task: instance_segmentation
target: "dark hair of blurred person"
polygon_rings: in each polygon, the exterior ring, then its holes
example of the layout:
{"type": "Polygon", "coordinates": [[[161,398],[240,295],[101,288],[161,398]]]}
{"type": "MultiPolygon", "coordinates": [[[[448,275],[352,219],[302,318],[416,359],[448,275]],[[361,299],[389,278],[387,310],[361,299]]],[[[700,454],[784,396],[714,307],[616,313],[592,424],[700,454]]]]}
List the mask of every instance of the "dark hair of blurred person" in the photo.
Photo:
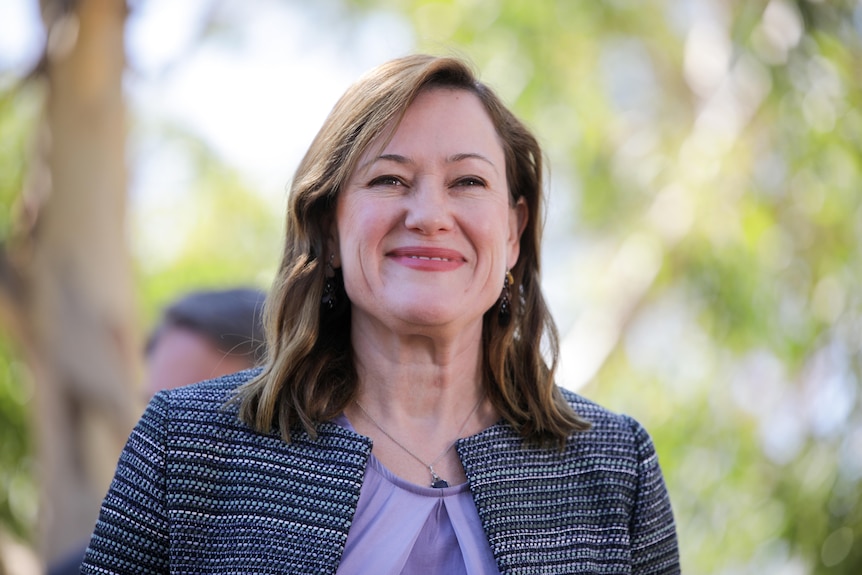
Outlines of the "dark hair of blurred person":
{"type": "Polygon", "coordinates": [[[149,396],[163,389],[170,389],[243,370],[259,364],[263,361],[265,344],[261,318],[265,300],[265,293],[252,287],[217,290],[195,291],[176,300],[163,311],[160,322],[152,332],[146,344],[146,366],[145,389],[149,396]]]}

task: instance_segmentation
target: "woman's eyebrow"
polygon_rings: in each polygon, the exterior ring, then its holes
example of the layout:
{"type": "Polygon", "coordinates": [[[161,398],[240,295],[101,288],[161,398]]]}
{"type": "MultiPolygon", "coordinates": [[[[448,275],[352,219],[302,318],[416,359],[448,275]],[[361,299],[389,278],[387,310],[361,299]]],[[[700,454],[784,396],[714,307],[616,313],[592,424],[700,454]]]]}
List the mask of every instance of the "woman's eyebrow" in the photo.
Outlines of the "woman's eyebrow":
{"type": "Polygon", "coordinates": [[[485,156],[481,154],[472,152],[462,153],[451,155],[446,160],[447,163],[452,163],[470,159],[477,159],[486,163],[490,165],[496,173],[497,169],[495,164],[489,159],[485,156]]]}
{"type": "Polygon", "coordinates": [[[397,154],[382,154],[382,155],[372,158],[365,162],[359,165],[359,169],[363,171],[375,163],[382,160],[385,161],[391,161],[396,163],[406,165],[414,162],[408,157],[397,154]]]}
{"type": "MultiPolygon", "coordinates": [[[[404,165],[412,164],[413,160],[411,158],[398,154],[387,153],[373,158],[359,166],[362,170],[379,161],[390,161],[404,165]]],[[[486,163],[496,170],[496,166],[492,161],[482,154],[471,152],[465,152],[451,155],[445,159],[446,163],[454,163],[471,159],[476,159],[486,163]]]]}

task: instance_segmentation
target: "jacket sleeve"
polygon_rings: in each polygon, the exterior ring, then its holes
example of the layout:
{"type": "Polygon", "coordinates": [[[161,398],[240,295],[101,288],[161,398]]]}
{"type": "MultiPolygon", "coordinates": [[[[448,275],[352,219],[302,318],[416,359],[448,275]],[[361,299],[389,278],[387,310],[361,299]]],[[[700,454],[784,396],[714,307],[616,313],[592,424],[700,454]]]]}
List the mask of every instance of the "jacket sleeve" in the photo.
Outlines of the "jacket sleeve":
{"type": "Polygon", "coordinates": [[[168,573],[169,536],[165,484],[165,442],[167,425],[168,403],[162,394],[158,394],[152,400],[131,434],[121,454],[112,483],[105,498],[81,568],[81,574],[145,574],[168,573]]]}
{"type": "Polygon", "coordinates": [[[638,486],[630,523],[630,539],[632,559],[632,573],[637,575],[680,574],[678,544],[673,514],[669,498],[653,443],[647,431],[635,420],[627,417],[635,437],[638,461],[638,486]]]}

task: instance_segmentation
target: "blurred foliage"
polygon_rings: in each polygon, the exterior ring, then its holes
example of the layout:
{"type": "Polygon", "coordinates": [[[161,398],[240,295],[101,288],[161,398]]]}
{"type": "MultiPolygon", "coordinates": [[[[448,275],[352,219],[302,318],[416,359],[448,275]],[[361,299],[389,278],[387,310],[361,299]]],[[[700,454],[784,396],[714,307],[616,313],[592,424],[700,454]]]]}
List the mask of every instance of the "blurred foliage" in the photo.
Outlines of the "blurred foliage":
{"type": "Polygon", "coordinates": [[[238,171],[227,163],[198,136],[173,125],[138,125],[136,129],[146,141],[139,146],[138,154],[143,155],[147,146],[156,146],[182,161],[192,176],[187,180],[178,179],[172,182],[172,188],[164,191],[165,199],[133,211],[132,224],[135,239],[138,285],[144,326],[148,328],[155,324],[160,310],[181,294],[198,289],[241,285],[268,289],[280,257],[284,208],[276,209],[247,182],[238,171]]]}
{"type": "MultiPolygon", "coordinates": [[[[32,451],[34,442],[27,411],[33,391],[28,369],[20,359],[21,353],[11,336],[16,336],[0,325],[0,527],[24,541],[33,537],[37,505],[36,470],[32,451]]],[[[0,246],[4,247],[15,241],[15,235],[20,232],[21,219],[17,217],[23,209],[20,203],[20,193],[25,181],[27,160],[33,145],[32,139],[36,131],[40,97],[39,88],[29,85],[17,85],[0,75],[0,246]]]]}
{"type": "Polygon", "coordinates": [[[20,352],[6,336],[0,333],[0,525],[18,538],[25,540],[32,538],[37,511],[37,494],[35,461],[33,457],[33,440],[27,408],[32,399],[33,388],[28,369],[17,357],[20,352]]]}
{"type": "MultiPolygon", "coordinates": [[[[862,572],[862,228],[862,4],[856,0],[649,0],[645,2],[570,0],[333,0],[313,5],[319,17],[337,20],[335,43],[349,44],[347,23],[382,14],[409,22],[419,50],[463,55],[538,134],[549,158],[553,195],[568,195],[554,221],[568,222],[567,238],[579,248],[545,262],[547,275],[573,269],[575,307],[620,319],[615,343],[582,393],[641,420],[654,436],[676,512],[684,573],[802,573],[855,575],[862,572]],[[655,256],[658,271],[624,300],[601,300],[603,267],[590,263],[631,245],[655,256]]],[[[266,287],[278,261],[283,205],[275,208],[196,136],[173,125],[148,124],[133,112],[133,134],[145,134],[134,152],[137,162],[159,148],[183,160],[191,176],[171,183],[164,202],[131,198],[143,328],[151,324],[161,306],[182,291],[208,285],[247,283],[266,287]]],[[[25,136],[32,132],[32,106],[5,90],[0,97],[0,235],[8,237],[10,208],[21,186],[25,136]]],[[[18,410],[27,388],[16,376],[0,382],[2,418],[0,519],[19,533],[27,532],[27,513],[9,509],[9,469],[28,470],[27,441],[13,442],[6,437],[27,438],[18,410]]],[[[5,350],[0,365],[17,366],[5,350]]]]}

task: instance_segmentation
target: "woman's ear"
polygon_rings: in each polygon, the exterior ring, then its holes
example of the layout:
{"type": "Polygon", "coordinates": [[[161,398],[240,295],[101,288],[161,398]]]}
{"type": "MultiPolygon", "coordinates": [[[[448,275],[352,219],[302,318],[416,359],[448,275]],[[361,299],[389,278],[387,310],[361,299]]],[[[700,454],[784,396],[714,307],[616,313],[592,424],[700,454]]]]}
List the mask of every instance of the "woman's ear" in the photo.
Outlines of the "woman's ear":
{"type": "Polygon", "coordinates": [[[340,251],[339,247],[338,232],[335,218],[328,218],[324,223],[324,229],[326,230],[325,251],[324,258],[333,268],[337,268],[341,267],[340,251]]]}
{"type": "Polygon", "coordinates": [[[508,269],[512,269],[517,263],[520,251],[520,239],[526,227],[529,217],[529,210],[523,197],[519,197],[514,206],[510,207],[509,220],[509,235],[507,248],[508,250],[508,269]]]}

